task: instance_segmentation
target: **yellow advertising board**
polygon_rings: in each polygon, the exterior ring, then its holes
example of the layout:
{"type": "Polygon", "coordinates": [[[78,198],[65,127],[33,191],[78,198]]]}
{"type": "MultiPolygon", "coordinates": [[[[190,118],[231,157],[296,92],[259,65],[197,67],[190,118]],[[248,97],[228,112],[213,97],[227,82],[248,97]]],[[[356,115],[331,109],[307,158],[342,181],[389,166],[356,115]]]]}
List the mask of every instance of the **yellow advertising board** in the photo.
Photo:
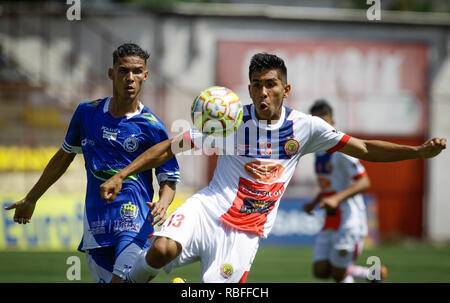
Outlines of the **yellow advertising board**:
{"type": "Polygon", "coordinates": [[[3,208],[18,200],[23,198],[23,196],[15,195],[0,196],[2,216],[0,218],[0,249],[39,250],[69,250],[76,249],[81,239],[84,205],[84,194],[66,194],[62,195],[44,195],[38,202],[30,224],[18,224],[13,221],[14,210],[7,211],[3,208]]]}
{"type": "Polygon", "coordinates": [[[45,168],[49,161],[57,151],[60,148],[51,146],[47,147],[38,147],[16,146],[0,146],[0,171],[41,171],[45,168]]]}
{"type": "MultiPolygon", "coordinates": [[[[7,194],[0,194],[1,211],[0,222],[0,250],[39,250],[46,251],[73,250],[77,249],[81,239],[83,230],[84,198],[84,193],[77,194],[52,194],[44,195],[38,202],[30,224],[18,224],[13,221],[14,210],[7,211],[3,208],[24,197],[23,195],[7,194]]],[[[177,195],[168,211],[169,214],[184,201],[184,195],[177,195]]]]}

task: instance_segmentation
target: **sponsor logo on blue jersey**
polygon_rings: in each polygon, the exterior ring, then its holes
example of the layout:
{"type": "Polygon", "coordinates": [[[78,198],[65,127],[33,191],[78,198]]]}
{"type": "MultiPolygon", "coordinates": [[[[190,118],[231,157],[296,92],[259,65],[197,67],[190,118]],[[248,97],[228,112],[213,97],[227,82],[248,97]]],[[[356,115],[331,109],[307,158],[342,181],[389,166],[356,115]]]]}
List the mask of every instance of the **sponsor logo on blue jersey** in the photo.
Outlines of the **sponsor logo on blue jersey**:
{"type": "Polygon", "coordinates": [[[118,232],[127,231],[139,233],[141,226],[139,223],[131,222],[133,221],[114,220],[114,226],[113,230],[114,232],[118,232]]]}
{"type": "Polygon", "coordinates": [[[99,221],[94,221],[90,222],[90,228],[89,230],[92,235],[106,234],[106,222],[105,220],[101,220],[99,221]]]}
{"type": "Polygon", "coordinates": [[[113,129],[103,126],[102,125],[103,137],[104,139],[113,140],[117,140],[117,136],[120,131],[119,129],[113,129]]]}

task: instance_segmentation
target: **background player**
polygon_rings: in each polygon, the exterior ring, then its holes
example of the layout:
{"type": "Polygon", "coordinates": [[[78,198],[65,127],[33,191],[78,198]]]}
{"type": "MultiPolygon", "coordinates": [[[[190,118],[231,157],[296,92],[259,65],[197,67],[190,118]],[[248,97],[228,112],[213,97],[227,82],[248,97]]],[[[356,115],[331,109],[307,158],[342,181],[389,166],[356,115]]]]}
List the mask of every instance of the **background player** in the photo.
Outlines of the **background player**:
{"type": "MultiPolygon", "coordinates": [[[[315,154],[315,168],[321,192],[317,196],[312,202],[304,205],[303,209],[309,214],[318,204],[326,210],[325,222],[321,232],[317,236],[314,249],[313,273],[318,278],[326,279],[331,277],[337,282],[353,283],[355,278],[367,279],[368,268],[352,264],[362,251],[364,238],[367,234],[367,226],[366,209],[362,193],[370,188],[370,180],[364,167],[359,160],[339,152],[332,153],[320,152],[315,154]]],[[[310,113],[321,118],[334,127],[333,111],[330,105],[324,100],[317,100],[310,109],[310,113]]],[[[386,278],[387,270],[383,266],[382,276],[386,278]]]]}
{"type": "MultiPolygon", "coordinates": [[[[438,138],[431,139],[420,146],[405,146],[377,140],[362,140],[343,134],[321,119],[285,107],[282,102],[289,94],[291,88],[287,81],[287,71],[283,60],[275,55],[260,53],[252,57],[249,69],[249,93],[253,103],[245,106],[243,122],[233,136],[235,149],[233,154],[219,155],[213,178],[209,185],[195,194],[173,212],[160,231],[155,233],[156,238],[147,253],[138,258],[129,275],[130,281],[145,282],[157,275],[162,268],[166,270],[200,260],[201,264],[201,282],[241,282],[245,281],[258,248],[260,238],[267,237],[274,224],[279,202],[301,156],[308,153],[340,150],[346,154],[370,161],[396,161],[409,159],[434,157],[446,147],[446,140],[438,138]]],[[[145,152],[125,168],[101,185],[102,198],[112,201],[120,191],[123,181],[130,175],[157,166],[171,158],[178,152],[214,140],[204,140],[206,136],[192,128],[183,135],[157,144],[145,152]]]]}
{"type": "Polygon", "coordinates": [[[107,71],[113,85],[113,96],[80,104],[73,115],[63,144],[47,165],[40,178],[23,200],[6,207],[7,211],[15,208],[14,221],[20,224],[29,223],[38,200],[51,185],[59,179],[71,163],[77,153],[83,153],[87,176],[87,186],[84,219],[84,231],[79,250],[86,251],[87,262],[94,280],[98,282],[120,282],[133,263],[135,257],[144,247],[148,246],[147,238],[153,231],[151,218],[158,217],[153,223],[162,223],[165,218],[165,213],[175,194],[175,185],[179,179],[179,169],[175,157],[156,168],[156,174],[160,187],[160,199],[158,203],[144,203],[153,199],[152,170],[132,175],[125,180],[123,189],[111,205],[101,199],[99,188],[100,184],[133,161],[138,155],[155,144],[168,138],[165,126],[139,99],[142,84],[148,79],[148,72],[146,65],[149,55],[136,44],[127,43],[118,47],[113,54],[113,67],[107,71]]]}

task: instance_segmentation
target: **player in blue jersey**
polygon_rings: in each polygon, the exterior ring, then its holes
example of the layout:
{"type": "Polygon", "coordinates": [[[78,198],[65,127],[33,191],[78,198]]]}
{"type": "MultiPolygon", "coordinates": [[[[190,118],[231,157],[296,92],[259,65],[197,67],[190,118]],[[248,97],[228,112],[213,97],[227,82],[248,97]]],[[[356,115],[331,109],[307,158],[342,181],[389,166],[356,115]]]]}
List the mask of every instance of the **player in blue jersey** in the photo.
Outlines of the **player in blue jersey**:
{"type": "Polygon", "coordinates": [[[122,191],[110,205],[102,199],[99,190],[101,184],[130,163],[139,155],[152,146],[169,138],[166,129],[162,121],[140,102],[139,95],[142,85],[148,78],[148,71],[146,65],[149,55],[136,44],[127,43],[118,47],[113,54],[113,67],[107,71],[113,85],[113,96],[81,103],[76,110],[70,123],[63,145],[49,162],[40,178],[25,198],[7,207],[7,211],[15,208],[14,221],[20,224],[29,223],[38,200],[51,185],[61,177],[73,160],[77,153],[83,153],[87,175],[87,185],[84,218],[84,231],[79,250],[86,252],[87,262],[95,282],[121,282],[134,262],[134,258],[149,245],[147,239],[153,232],[153,224],[163,224],[167,209],[174,197],[177,183],[179,179],[179,167],[175,158],[165,162],[155,169],[155,174],[160,185],[159,202],[152,202],[154,193],[152,186],[152,170],[132,175],[126,180],[122,191]]]}

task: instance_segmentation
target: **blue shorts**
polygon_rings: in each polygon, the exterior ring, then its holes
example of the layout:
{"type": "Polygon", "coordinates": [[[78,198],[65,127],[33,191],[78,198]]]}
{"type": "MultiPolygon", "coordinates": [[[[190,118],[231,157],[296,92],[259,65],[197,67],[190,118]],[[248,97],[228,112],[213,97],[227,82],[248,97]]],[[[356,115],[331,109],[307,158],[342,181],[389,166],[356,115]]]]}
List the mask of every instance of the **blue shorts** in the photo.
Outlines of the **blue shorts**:
{"type": "Polygon", "coordinates": [[[95,283],[109,283],[112,278],[113,273],[121,278],[125,278],[126,273],[130,270],[135,261],[136,258],[142,251],[147,249],[150,245],[148,241],[142,242],[131,236],[122,236],[118,241],[117,245],[86,250],[86,260],[95,283]]]}

